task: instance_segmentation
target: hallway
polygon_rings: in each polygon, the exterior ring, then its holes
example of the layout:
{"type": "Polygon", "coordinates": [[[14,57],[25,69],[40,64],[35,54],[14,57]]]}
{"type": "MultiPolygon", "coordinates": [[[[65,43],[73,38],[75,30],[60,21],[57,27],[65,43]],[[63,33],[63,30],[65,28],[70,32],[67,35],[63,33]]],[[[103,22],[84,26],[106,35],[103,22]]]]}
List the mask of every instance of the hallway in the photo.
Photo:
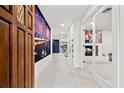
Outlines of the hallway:
{"type": "Polygon", "coordinates": [[[36,87],[39,88],[90,88],[99,87],[96,82],[91,78],[93,78],[91,74],[92,73],[89,73],[85,71],[80,69],[76,69],[72,67],[72,66],[68,60],[68,59],[63,56],[59,54],[53,54],[52,59],[52,61],[47,64],[47,65],[42,71],[36,81],[36,87]]]}
{"type": "Polygon", "coordinates": [[[123,55],[124,47],[123,37],[124,31],[124,17],[124,6],[104,5],[43,5],[1,5],[0,8],[0,69],[0,87],[5,88],[113,88],[124,87],[124,73],[123,75],[124,67],[124,59],[123,55]]]}

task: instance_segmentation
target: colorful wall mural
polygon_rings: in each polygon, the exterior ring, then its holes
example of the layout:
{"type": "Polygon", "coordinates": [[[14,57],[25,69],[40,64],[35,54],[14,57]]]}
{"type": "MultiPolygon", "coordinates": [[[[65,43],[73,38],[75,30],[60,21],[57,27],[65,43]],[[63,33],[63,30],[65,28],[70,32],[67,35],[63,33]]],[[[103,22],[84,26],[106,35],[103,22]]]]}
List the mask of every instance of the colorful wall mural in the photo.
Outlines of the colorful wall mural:
{"type": "Polygon", "coordinates": [[[52,52],[50,52],[51,50],[51,29],[43,15],[38,7],[39,6],[35,6],[35,62],[37,62],[47,56],[52,52]]]}

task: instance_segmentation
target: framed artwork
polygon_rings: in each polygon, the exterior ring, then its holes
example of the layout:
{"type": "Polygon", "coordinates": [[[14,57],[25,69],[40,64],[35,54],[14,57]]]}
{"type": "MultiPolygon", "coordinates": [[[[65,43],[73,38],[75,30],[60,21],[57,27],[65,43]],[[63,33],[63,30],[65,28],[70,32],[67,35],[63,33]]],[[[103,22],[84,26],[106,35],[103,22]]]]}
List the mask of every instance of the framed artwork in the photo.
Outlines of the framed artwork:
{"type": "Polygon", "coordinates": [[[43,38],[43,16],[40,11],[38,7],[35,7],[35,37],[38,38],[43,38]]]}
{"type": "Polygon", "coordinates": [[[99,54],[99,48],[97,44],[95,47],[96,48],[95,51],[96,56],[100,55],[99,54]]]}
{"type": "Polygon", "coordinates": [[[52,39],[51,38],[51,32],[49,27],[47,25],[45,33],[45,38],[48,40],[52,39]]]}
{"type": "Polygon", "coordinates": [[[51,53],[51,29],[43,15],[38,7],[39,6],[35,6],[35,55],[36,53],[35,58],[35,62],[37,62],[47,56],[51,53]]]}
{"type": "Polygon", "coordinates": [[[92,44],[93,40],[93,31],[91,30],[84,30],[85,32],[85,43],[88,44],[92,44]]]}
{"type": "Polygon", "coordinates": [[[94,43],[98,44],[101,44],[102,42],[102,30],[97,30],[95,31],[96,35],[96,42],[94,43]]]}
{"type": "Polygon", "coordinates": [[[37,54],[35,56],[35,62],[36,62],[40,60],[45,57],[45,43],[41,43],[35,46],[35,51],[37,54]]]}
{"type": "Polygon", "coordinates": [[[92,52],[93,48],[94,47],[87,45],[89,46],[85,46],[85,56],[92,56],[93,54],[93,50],[92,52]]]}

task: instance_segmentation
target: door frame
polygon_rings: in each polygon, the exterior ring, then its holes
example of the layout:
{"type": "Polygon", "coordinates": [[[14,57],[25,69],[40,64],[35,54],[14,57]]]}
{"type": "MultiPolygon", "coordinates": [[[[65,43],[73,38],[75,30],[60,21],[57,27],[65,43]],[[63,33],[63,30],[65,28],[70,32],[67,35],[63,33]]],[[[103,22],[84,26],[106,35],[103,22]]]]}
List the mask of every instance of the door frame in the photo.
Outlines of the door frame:
{"type": "MultiPolygon", "coordinates": [[[[119,10],[119,6],[115,5],[112,5],[112,47],[113,45],[112,50],[112,54],[113,52],[112,57],[112,64],[113,68],[112,72],[113,70],[112,74],[113,72],[113,79],[112,77],[113,81],[112,79],[113,82],[111,86],[107,81],[100,77],[98,77],[100,76],[96,74],[95,69],[95,58],[94,56],[93,67],[93,74],[94,78],[98,83],[99,81],[99,85],[102,87],[119,87],[119,30],[120,30],[119,28],[120,24],[119,20],[120,16],[119,15],[120,11],[119,10]]],[[[83,24],[83,26],[85,22],[89,19],[93,19],[93,22],[95,22],[95,15],[96,15],[105,7],[107,6],[105,5],[97,5],[95,6],[88,12],[84,18],[83,24]]],[[[93,29],[95,30],[94,27],[93,29]]]]}

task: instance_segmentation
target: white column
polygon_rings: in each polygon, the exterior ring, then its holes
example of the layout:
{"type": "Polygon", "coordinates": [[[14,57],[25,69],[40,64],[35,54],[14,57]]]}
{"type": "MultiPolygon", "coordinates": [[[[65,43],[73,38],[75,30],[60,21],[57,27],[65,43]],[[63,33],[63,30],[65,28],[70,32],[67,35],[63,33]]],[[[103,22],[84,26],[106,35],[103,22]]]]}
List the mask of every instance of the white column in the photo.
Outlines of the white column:
{"type": "Polygon", "coordinates": [[[119,86],[124,88],[124,5],[121,5],[120,8],[120,12],[119,10],[120,14],[120,29],[118,37],[119,37],[119,48],[118,46],[119,50],[119,86]]]}
{"type": "Polygon", "coordinates": [[[80,61],[81,59],[81,64],[80,68],[83,69],[84,67],[84,63],[83,63],[85,55],[84,45],[83,38],[84,33],[83,32],[83,28],[81,24],[80,31],[80,54],[81,58],[80,61]]]}
{"type": "Polygon", "coordinates": [[[69,59],[70,57],[70,32],[68,32],[68,35],[67,39],[68,37],[67,42],[68,42],[67,45],[68,57],[69,59]]]}
{"type": "Polygon", "coordinates": [[[114,67],[113,72],[113,87],[124,87],[124,6],[113,6],[113,10],[112,14],[113,18],[112,17],[113,27],[112,25],[113,31],[113,39],[112,37],[113,45],[113,56],[112,54],[113,60],[113,69],[114,67]]]}
{"type": "Polygon", "coordinates": [[[80,31],[80,27],[81,29],[80,24],[80,19],[76,19],[73,24],[73,31],[74,45],[74,61],[73,66],[76,68],[80,68],[81,64],[81,48],[80,45],[81,47],[80,38],[80,34],[81,36],[80,31]]]}
{"type": "Polygon", "coordinates": [[[113,87],[119,87],[119,33],[120,29],[119,14],[120,14],[119,10],[119,6],[112,6],[112,34],[113,32],[112,37],[112,47],[113,45],[112,50],[112,58],[113,72],[113,85],[112,83],[113,87]]]}
{"type": "Polygon", "coordinates": [[[113,6],[113,13],[112,11],[113,15],[113,21],[112,19],[113,25],[113,39],[112,37],[113,43],[113,57],[112,55],[113,59],[113,69],[114,67],[113,72],[113,77],[114,75],[113,82],[113,87],[120,87],[124,88],[124,6],[113,6]]]}
{"type": "Polygon", "coordinates": [[[53,33],[52,32],[53,32],[51,28],[51,55],[53,54],[53,49],[52,51],[53,47],[53,33]]]}
{"type": "Polygon", "coordinates": [[[95,71],[96,59],[96,53],[95,55],[96,47],[95,49],[96,46],[96,42],[95,44],[96,39],[96,35],[95,31],[96,33],[95,21],[95,17],[93,17],[92,20],[92,24],[93,36],[93,60],[92,65],[93,63],[93,71],[92,72],[94,75],[95,71]]]}
{"type": "Polygon", "coordinates": [[[72,58],[73,54],[72,50],[73,48],[72,47],[73,43],[72,39],[73,41],[73,23],[70,28],[69,35],[70,48],[70,51],[69,60],[72,64],[73,66],[73,56],[72,58]]]}

